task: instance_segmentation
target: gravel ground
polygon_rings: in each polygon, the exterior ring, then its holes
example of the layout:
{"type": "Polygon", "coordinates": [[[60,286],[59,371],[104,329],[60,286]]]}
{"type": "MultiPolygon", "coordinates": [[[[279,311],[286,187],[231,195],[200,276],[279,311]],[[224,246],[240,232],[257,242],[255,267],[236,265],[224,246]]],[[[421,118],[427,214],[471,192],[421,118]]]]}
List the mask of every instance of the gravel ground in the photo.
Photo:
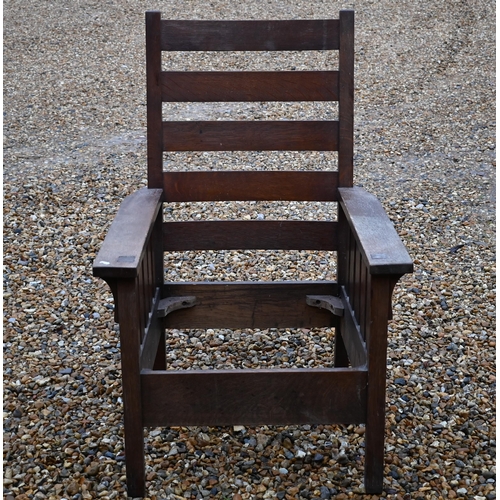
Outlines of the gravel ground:
{"type": "MultiPolygon", "coordinates": [[[[495,4],[487,1],[365,1],[346,4],[316,0],[230,2],[225,0],[144,2],[139,0],[54,2],[4,1],[4,499],[103,499],[126,498],[118,336],[112,317],[112,296],[104,283],[92,278],[91,264],[122,198],[145,183],[145,99],[143,11],[155,7],[171,18],[335,18],[338,8],[356,8],[356,182],[378,195],[415,261],[415,274],[403,278],[394,293],[394,320],[390,323],[385,481],[383,497],[401,499],[495,498],[495,256],[494,241],[495,95],[494,62],[495,4]]],[[[363,470],[363,427],[155,428],[146,433],[148,494],[151,499],[200,498],[240,499],[253,498],[361,498],[363,470]]],[[[331,331],[209,331],[173,331],[168,347],[171,367],[331,365],[331,331]]],[[[202,253],[171,255],[167,268],[168,279],[329,279],[336,275],[329,254],[308,252],[229,252],[220,254],[202,253]]],[[[259,218],[335,217],[334,209],[328,204],[214,204],[173,205],[166,210],[166,218],[259,218]]],[[[172,106],[165,111],[181,118],[239,116],[251,118],[333,116],[335,107],[262,105],[172,106]]],[[[224,168],[325,168],[335,159],[320,153],[307,159],[290,153],[225,155],[224,168]]],[[[210,154],[169,155],[167,168],[213,168],[216,158],[210,154]]],[[[270,63],[275,68],[332,65],[332,61],[314,53],[296,63],[289,54],[270,63]]],[[[228,67],[259,67],[263,59],[245,54],[219,56],[228,67]]],[[[196,55],[169,59],[169,67],[210,67],[210,62],[196,55]]]]}

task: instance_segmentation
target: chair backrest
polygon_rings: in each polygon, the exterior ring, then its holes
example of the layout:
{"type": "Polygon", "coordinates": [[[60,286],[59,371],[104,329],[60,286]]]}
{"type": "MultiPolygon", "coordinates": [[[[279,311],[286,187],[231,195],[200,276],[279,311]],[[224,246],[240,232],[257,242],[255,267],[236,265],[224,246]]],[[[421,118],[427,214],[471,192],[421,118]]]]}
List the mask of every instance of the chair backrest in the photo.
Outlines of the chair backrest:
{"type": "MultiPolygon", "coordinates": [[[[258,21],[204,21],[162,20],[160,12],[152,11],[146,13],[148,165],[148,187],[164,189],[164,202],[209,201],[283,200],[294,201],[338,201],[337,187],[352,187],[353,179],[353,123],[354,11],[340,11],[339,19],[325,20],[258,21]],[[161,51],[300,51],[304,50],[339,50],[339,66],[337,71],[162,71],[161,51]],[[213,171],[163,172],[163,151],[264,151],[268,150],[323,151],[338,151],[338,171],[213,171]],[[339,118],[335,121],[162,121],[162,102],[218,102],[276,101],[338,101],[339,118]]],[[[226,222],[197,222],[196,234],[190,226],[174,222],[165,226],[164,250],[238,248],[297,249],[336,250],[336,228],[329,222],[261,221],[251,226],[241,221],[232,223],[230,233],[226,222]]]]}

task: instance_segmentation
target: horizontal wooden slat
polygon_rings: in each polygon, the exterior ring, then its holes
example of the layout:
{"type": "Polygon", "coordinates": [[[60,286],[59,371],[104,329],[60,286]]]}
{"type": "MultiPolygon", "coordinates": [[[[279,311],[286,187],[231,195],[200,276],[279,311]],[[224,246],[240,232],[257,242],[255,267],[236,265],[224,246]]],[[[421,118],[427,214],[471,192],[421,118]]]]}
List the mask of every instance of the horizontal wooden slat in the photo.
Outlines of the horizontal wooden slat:
{"type": "Polygon", "coordinates": [[[249,21],[163,20],[161,27],[161,49],[169,51],[258,51],[301,50],[330,50],[339,48],[339,20],[281,20],[249,21]]]}
{"type": "Polygon", "coordinates": [[[163,151],[245,151],[296,150],[336,151],[338,147],[338,121],[168,121],[163,123],[163,151]]]}
{"type": "Polygon", "coordinates": [[[338,101],[338,71],[294,71],[272,72],[257,71],[253,72],[226,72],[210,71],[208,72],[162,72],[160,76],[161,80],[162,100],[166,102],[218,102],[275,101],[338,101]]]}
{"type": "Polygon", "coordinates": [[[338,172],[324,171],[191,171],[187,172],[164,172],[164,185],[165,201],[170,202],[193,201],[273,201],[277,200],[294,201],[337,201],[338,172]]]}
{"type": "Polygon", "coordinates": [[[173,371],[144,371],[141,375],[141,383],[143,422],[145,426],[203,426],[252,425],[348,424],[366,422],[366,402],[367,372],[362,370],[335,368],[331,369],[292,369],[173,371]]]}
{"type": "Polygon", "coordinates": [[[324,221],[190,221],[188,222],[168,222],[163,225],[164,244],[162,248],[166,251],[240,249],[253,249],[316,250],[337,250],[337,223],[324,221]]]}
{"type": "Polygon", "coordinates": [[[364,367],[367,363],[367,358],[366,345],[362,337],[360,327],[358,322],[356,319],[354,311],[346,294],[344,287],[341,287],[341,296],[344,306],[344,314],[340,329],[344,343],[350,362],[353,367],[364,367]]]}
{"type": "Polygon", "coordinates": [[[338,122],[334,121],[179,121],[163,122],[163,151],[170,151],[334,151],[338,150],[338,122]]]}
{"type": "Polygon", "coordinates": [[[162,297],[177,296],[196,296],[196,305],[189,309],[174,311],[165,318],[164,323],[167,328],[248,328],[329,327],[337,325],[338,318],[333,316],[330,312],[306,305],[306,295],[337,295],[337,283],[325,281],[311,281],[309,282],[263,282],[165,283],[162,297]]]}

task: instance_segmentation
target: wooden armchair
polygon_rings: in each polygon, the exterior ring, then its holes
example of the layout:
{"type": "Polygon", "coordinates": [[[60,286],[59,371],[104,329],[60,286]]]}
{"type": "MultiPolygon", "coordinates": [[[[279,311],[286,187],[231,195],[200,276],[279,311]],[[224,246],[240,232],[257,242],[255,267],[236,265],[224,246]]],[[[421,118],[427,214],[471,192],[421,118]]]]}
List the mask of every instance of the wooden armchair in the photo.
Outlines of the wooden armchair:
{"type": "Polygon", "coordinates": [[[383,477],[387,331],[393,287],[402,275],[413,271],[413,263],[377,199],[353,184],[353,116],[354,12],[346,10],[335,20],[251,21],[163,21],[159,12],[146,12],[148,184],[124,200],[94,263],[94,275],[104,279],[112,289],[121,342],[127,483],[130,496],[143,496],[145,492],[143,427],[157,426],[198,426],[366,423],[365,492],[380,493],[383,477]],[[165,330],[173,328],[283,328],[288,327],[336,327],[334,369],[166,370],[165,330]],[[271,282],[164,282],[164,252],[209,249],[297,249],[337,251],[339,281],[271,282]],[[161,51],[222,51],[339,50],[339,71],[229,72],[162,72],[161,51]],[[339,101],[339,121],[162,121],[162,101],[339,101]],[[300,150],[338,151],[338,170],[327,171],[227,171],[222,164],[218,171],[163,171],[163,151],[191,151],[300,150]],[[162,222],[164,202],[290,200],[338,202],[338,221],[275,221],[259,220],[162,222]]]}

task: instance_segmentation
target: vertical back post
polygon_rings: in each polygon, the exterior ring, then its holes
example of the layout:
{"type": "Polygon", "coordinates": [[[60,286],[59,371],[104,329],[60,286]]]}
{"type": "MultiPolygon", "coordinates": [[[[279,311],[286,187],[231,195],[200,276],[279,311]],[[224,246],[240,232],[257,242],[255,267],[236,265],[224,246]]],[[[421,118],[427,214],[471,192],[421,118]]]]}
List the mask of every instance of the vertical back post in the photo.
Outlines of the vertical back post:
{"type": "Polygon", "coordinates": [[[162,106],[160,80],[161,64],[161,13],[158,11],[148,11],[146,14],[146,62],[147,84],[147,142],[148,172],[148,188],[163,188],[163,149],[162,126],[162,106]]]}
{"type": "Polygon", "coordinates": [[[339,23],[340,27],[339,34],[340,41],[339,46],[339,145],[338,158],[339,180],[339,187],[353,187],[353,166],[354,96],[354,10],[340,10],[339,23]]]}
{"type": "MultiPolygon", "coordinates": [[[[341,10],[339,16],[339,144],[338,157],[339,187],[353,187],[353,130],[354,100],[354,10],[341,10]]],[[[339,246],[337,254],[338,264],[338,281],[340,286],[347,286],[348,282],[350,241],[351,236],[348,222],[341,207],[339,207],[338,224],[339,246]]],[[[336,329],[335,340],[335,366],[348,366],[348,359],[341,333],[342,321],[336,329]]]]}

